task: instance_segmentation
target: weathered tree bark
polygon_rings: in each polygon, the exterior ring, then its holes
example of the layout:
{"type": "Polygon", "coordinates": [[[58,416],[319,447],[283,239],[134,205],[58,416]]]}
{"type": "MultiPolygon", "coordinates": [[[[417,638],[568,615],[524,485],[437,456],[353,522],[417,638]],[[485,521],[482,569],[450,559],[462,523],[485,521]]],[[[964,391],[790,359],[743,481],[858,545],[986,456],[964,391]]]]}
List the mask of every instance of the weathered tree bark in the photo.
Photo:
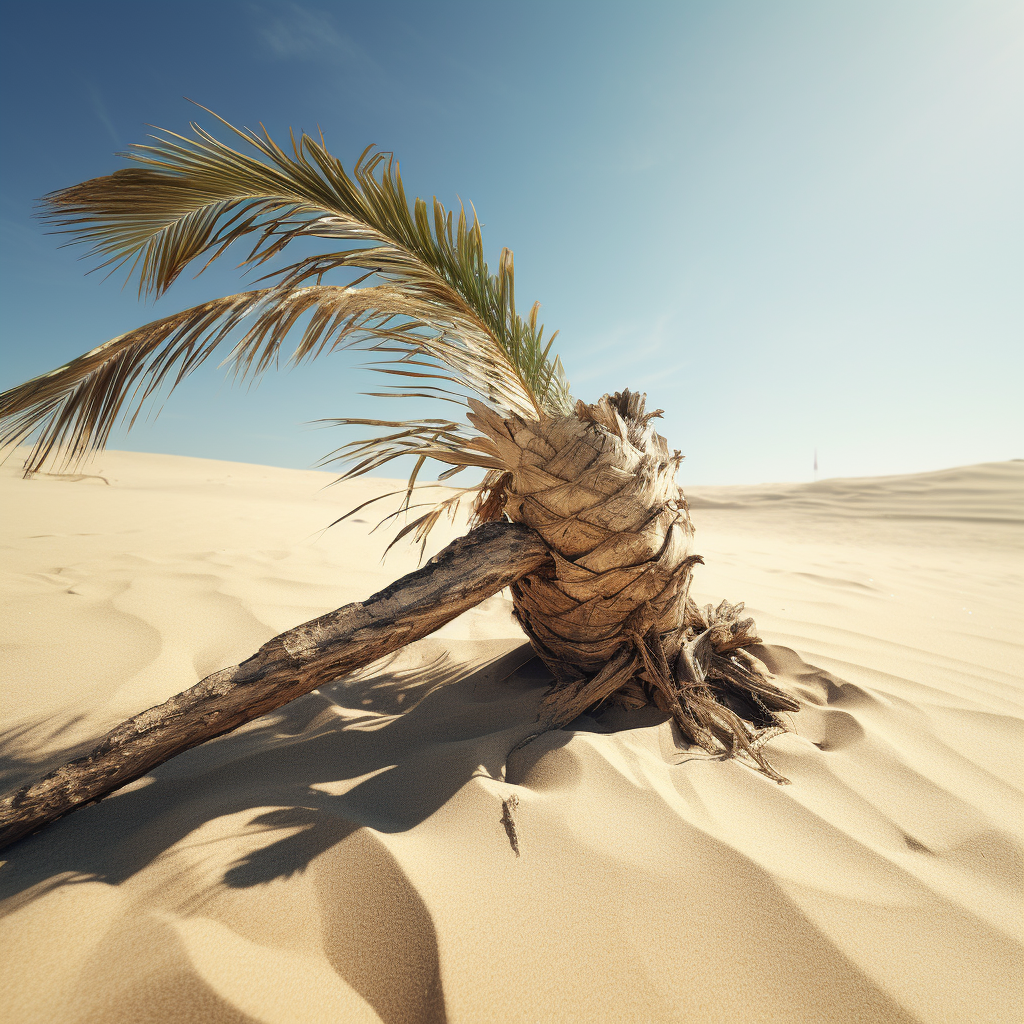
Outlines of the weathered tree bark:
{"type": "Polygon", "coordinates": [[[0,849],[80,807],[96,801],[139,777],[170,758],[271,711],[312,690],[426,636],[471,607],[550,561],[548,546],[533,530],[519,524],[491,521],[453,542],[423,567],[397,581],[364,602],[350,604],[274,637],[244,663],[215,672],[184,692],[124,722],[109,733],[90,753],[64,764],[44,778],[0,800],[0,849]]]}

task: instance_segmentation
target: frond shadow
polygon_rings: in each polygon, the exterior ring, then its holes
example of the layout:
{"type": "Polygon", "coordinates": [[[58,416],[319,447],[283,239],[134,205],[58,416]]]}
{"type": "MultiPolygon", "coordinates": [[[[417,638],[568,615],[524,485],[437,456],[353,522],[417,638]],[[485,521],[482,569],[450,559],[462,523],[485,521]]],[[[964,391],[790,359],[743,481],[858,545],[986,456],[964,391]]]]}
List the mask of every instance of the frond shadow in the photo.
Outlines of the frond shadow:
{"type": "MultiPolygon", "coordinates": [[[[310,824],[318,811],[345,822],[341,834],[366,826],[387,832],[407,830],[433,813],[481,766],[500,778],[507,750],[535,724],[539,700],[549,680],[541,669],[518,672],[533,655],[526,644],[469,670],[444,657],[443,640],[417,644],[418,664],[411,654],[324,687],[243,728],[177,756],[131,786],[60,821],[6,851],[9,861],[0,872],[0,898],[19,903],[68,880],[118,883],[134,875],[209,820],[249,809],[260,810],[251,823],[262,830],[310,824]],[[332,796],[317,788],[369,776],[342,796],[332,796]]],[[[90,748],[97,738],[57,747],[52,743],[80,720],[59,723],[43,721],[20,726],[0,737],[0,779],[14,785],[90,748]]],[[[259,868],[233,870],[227,884],[244,886],[303,870],[311,857],[341,837],[335,824],[323,827],[321,840],[268,848],[259,868]]]]}

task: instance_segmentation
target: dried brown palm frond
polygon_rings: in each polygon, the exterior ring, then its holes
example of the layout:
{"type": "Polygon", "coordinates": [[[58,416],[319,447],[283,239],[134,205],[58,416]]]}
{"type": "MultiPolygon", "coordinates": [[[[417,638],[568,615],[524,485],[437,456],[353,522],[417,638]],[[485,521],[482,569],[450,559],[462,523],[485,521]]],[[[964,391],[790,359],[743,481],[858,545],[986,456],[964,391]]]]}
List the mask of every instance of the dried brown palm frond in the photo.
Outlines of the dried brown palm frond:
{"type": "MultiPolygon", "coordinates": [[[[487,270],[478,218],[406,198],[398,165],[388,154],[363,151],[350,176],[320,141],[303,134],[286,153],[269,136],[228,127],[256,153],[239,153],[193,124],[193,140],[168,131],[126,154],[139,165],[47,195],[47,218],[89,248],[101,268],[137,271],[140,293],[162,294],[189,264],[203,269],[243,238],[252,243],[241,266],[260,266],[297,238],[310,236],[344,242],[342,249],[303,259],[270,274],[268,287],[218,299],[143,326],[0,396],[1,446],[15,446],[38,432],[26,469],[31,471],[56,452],[71,460],[103,446],[119,416],[133,424],[143,405],[164,385],[172,389],[220,347],[231,343],[226,360],[241,377],[256,376],[277,365],[285,337],[307,313],[309,318],[291,360],[298,363],[342,347],[361,346],[380,356],[375,369],[418,382],[394,395],[474,396],[499,413],[535,417],[569,408],[568,388],[560,364],[537,321],[537,305],[525,320],[515,310],[513,261],[510,251],[502,249],[496,275],[487,270]],[[324,275],[341,270],[362,272],[354,285],[324,285],[324,275]],[[360,286],[370,277],[381,283],[360,286]]],[[[474,455],[456,424],[406,422],[403,438],[391,435],[356,445],[365,472],[410,453],[455,465],[493,468],[484,455],[474,455]]]]}

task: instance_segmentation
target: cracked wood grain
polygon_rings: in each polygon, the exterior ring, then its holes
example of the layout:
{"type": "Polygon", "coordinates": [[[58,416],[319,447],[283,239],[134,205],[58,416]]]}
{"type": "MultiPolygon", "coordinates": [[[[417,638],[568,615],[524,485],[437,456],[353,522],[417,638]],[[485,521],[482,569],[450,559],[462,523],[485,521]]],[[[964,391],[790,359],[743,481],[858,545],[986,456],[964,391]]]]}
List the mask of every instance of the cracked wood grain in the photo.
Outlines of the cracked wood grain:
{"type": "Polygon", "coordinates": [[[484,524],[447,546],[427,564],[364,601],[350,604],[296,627],[270,640],[245,662],[218,671],[160,705],[140,713],[109,732],[92,751],[0,800],[0,849],[80,807],[103,798],[176,755],[280,707],[294,699],[424,637],[513,582],[545,565],[550,559],[548,547],[531,528],[501,521],[484,524]]]}

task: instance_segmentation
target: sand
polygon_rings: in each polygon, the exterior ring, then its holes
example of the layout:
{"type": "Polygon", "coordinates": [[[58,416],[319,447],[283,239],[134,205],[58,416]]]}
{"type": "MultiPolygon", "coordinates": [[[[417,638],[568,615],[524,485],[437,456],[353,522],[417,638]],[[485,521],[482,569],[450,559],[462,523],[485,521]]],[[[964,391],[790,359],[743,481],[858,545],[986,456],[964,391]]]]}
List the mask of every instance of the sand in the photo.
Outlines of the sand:
{"type": "MultiPolygon", "coordinates": [[[[771,761],[793,784],[779,787],[742,764],[680,748],[670,725],[649,711],[584,718],[527,746],[506,764],[506,752],[531,730],[546,680],[500,594],[389,662],[301,698],[277,713],[176,758],[121,792],[0,853],[0,1018],[14,1022],[301,1022],[840,1021],[1015,1022],[1022,1020],[1022,791],[1024,787],[1024,462],[967,467],[918,476],[689,491],[700,554],[694,594],[701,601],[746,600],[779,681],[804,701],[789,734],[770,742],[771,761]]],[[[246,657],[277,632],[374,591],[416,566],[417,553],[402,543],[380,562],[391,533],[372,533],[373,507],[324,532],[342,512],[394,485],[377,479],[323,489],[331,475],[167,456],[104,452],[77,477],[21,477],[11,461],[2,468],[2,778],[5,791],[50,768],[119,721],[246,657]]],[[[437,530],[434,551],[465,528],[459,521],[437,530]]]]}

